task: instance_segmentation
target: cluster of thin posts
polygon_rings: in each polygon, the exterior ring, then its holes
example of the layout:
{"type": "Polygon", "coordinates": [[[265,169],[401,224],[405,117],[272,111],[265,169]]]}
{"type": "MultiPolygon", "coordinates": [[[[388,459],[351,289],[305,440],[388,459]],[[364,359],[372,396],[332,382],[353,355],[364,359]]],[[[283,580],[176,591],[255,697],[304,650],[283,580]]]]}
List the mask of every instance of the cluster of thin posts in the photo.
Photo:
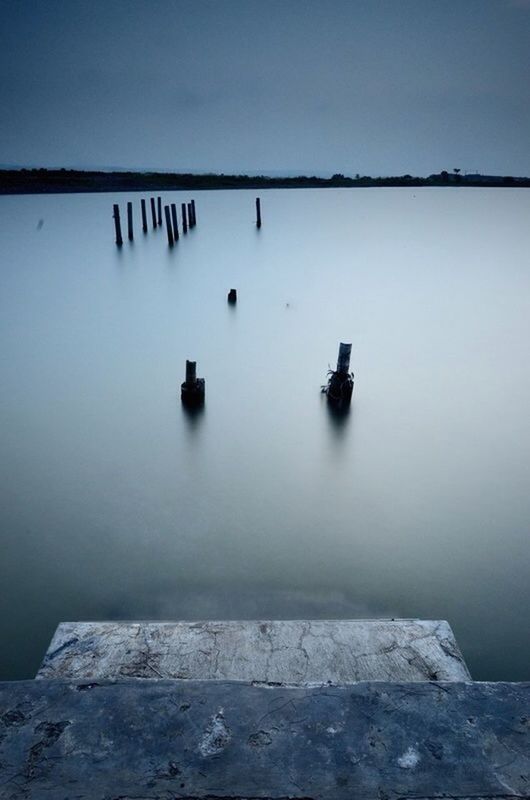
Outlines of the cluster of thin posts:
{"type": "MultiPolygon", "coordinates": [[[[164,213],[168,244],[171,248],[179,239],[179,231],[177,209],[175,202],[164,206],[164,213]]],[[[195,200],[181,204],[181,221],[183,235],[196,226],[196,217],[195,200]]],[[[162,227],[162,198],[158,196],[155,204],[155,197],[150,197],[150,205],[152,224],[152,228],[162,227]]],[[[116,244],[119,248],[123,245],[123,240],[121,228],[120,209],[118,204],[113,204],[113,215],[115,227],[116,244]]],[[[131,243],[134,239],[133,220],[133,202],[127,202],[127,229],[128,239],[131,243]]],[[[145,199],[141,199],[141,207],[142,229],[144,234],[148,232],[147,208],[145,199]]]]}
{"type": "MultiPolygon", "coordinates": [[[[172,203],[164,206],[164,212],[168,244],[171,248],[179,239],[179,230],[176,204],[172,203]]],[[[196,217],[195,202],[192,198],[191,202],[181,203],[181,211],[182,231],[184,235],[196,225],[196,217]]],[[[158,196],[155,204],[155,197],[150,197],[150,206],[153,230],[162,226],[162,198],[158,196]]],[[[123,244],[119,204],[113,204],[113,215],[115,227],[116,244],[120,248],[123,244]]],[[[127,202],[127,227],[128,239],[131,243],[134,239],[133,220],[133,202],[127,202]]],[[[141,199],[141,206],[142,228],[144,234],[148,233],[147,207],[145,199],[141,199]]],[[[261,229],[261,207],[260,198],[256,198],[256,227],[261,229]]]]}

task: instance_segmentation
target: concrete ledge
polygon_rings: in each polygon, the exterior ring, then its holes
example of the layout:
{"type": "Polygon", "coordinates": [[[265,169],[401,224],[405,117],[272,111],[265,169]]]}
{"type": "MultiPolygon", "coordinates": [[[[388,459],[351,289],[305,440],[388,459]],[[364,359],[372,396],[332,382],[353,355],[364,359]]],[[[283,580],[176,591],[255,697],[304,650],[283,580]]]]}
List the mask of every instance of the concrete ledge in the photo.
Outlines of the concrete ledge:
{"type": "Polygon", "coordinates": [[[367,680],[398,681],[466,681],[470,676],[449,624],[445,621],[415,620],[334,620],[330,621],[249,621],[189,622],[67,622],[59,625],[36,678],[109,679],[128,677],[155,679],[236,680],[295,685],[331,683],[336,684],[367,680]]]}
{"type": "Polygon", "coordinates": [[[529,684],[483,683],[357,683],[349,686],[308,688],[250,686],[244,683],[177,681],[66,682],[41,680],[0,684],[0,797],[4,800],[167,800],[178,798],[262,798],[312,798],[322,800],[381,800],[445,798],[530,798],[529,684]]]}

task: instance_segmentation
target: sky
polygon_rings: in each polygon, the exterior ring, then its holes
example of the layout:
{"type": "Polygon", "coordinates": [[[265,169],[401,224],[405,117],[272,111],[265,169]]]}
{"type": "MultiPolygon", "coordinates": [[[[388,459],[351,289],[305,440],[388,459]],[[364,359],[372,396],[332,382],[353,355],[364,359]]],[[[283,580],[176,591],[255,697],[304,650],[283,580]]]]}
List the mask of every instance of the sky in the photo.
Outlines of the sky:
{"type": "Polygon", "coordinates": [[[1,165],[123,168],[277,174],[426,175],[443,169],[506,175],[530,175],[530,0],[0,0],[0,161],[1,165]]]}

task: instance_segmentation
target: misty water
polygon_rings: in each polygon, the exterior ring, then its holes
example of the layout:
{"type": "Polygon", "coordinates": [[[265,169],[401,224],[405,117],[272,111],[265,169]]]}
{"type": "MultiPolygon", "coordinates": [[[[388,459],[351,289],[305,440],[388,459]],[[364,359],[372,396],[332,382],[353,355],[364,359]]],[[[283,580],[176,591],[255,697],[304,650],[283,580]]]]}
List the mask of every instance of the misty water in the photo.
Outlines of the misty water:
{"type": "MultiPolygon", "coordinates": [[[[449,619],[474,679],[528,679],[528,631],[530,406],[530,192],[523,189],[389,189],[262,191],[263,229],[254,227],[254,191],[196,192],[198,226],[169,251],[164,229],[141,235],[138,203],[146,193],[0,197],[1,460],[0,557],[0,678],[32,677],[60,620],[133,619],[421,617],[449,619]],[[350,414],[340,419],[331,414],[320,388],[336,359],[339,341],[351,341],[355,388],[350,414]],[[187,358],[197,360],[197,373],[207,380],[204,412],[190,417],[181,407],[179,390],[187,358]],[[135,244],[114,245],[112,202],[135,201],[135,244]],[[230,287],[239,291],[236,308],[225,302],[230,287]]],[[[162,196],[179,204],[192,195],[174,192],[162,196]]]]}

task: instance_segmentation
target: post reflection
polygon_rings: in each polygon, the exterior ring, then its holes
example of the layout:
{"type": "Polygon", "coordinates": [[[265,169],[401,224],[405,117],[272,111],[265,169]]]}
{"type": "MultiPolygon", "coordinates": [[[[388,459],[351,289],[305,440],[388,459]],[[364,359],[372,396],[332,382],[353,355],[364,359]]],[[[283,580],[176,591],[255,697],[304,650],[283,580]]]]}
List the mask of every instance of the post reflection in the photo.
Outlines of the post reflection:
{"type": "Polygon", "coordinates": [[[349,406],[345,408],[338,408],[327,400],[324,396],[323,398],[326,408],[326,416],[330,433],[330,440],[332,445],[335,450],[342,450],[349,439],[348,431],[350,427],[353,414],[352,408],[349,406]]]}
{"type": "Polygon", "coordinates": [[[189,438],[192,439],[196,436],[203,422],[205,414],[205,405],[195,406],[188,406],[181,402],[181,411],[185,424],[185,428],[189,438]]]}

